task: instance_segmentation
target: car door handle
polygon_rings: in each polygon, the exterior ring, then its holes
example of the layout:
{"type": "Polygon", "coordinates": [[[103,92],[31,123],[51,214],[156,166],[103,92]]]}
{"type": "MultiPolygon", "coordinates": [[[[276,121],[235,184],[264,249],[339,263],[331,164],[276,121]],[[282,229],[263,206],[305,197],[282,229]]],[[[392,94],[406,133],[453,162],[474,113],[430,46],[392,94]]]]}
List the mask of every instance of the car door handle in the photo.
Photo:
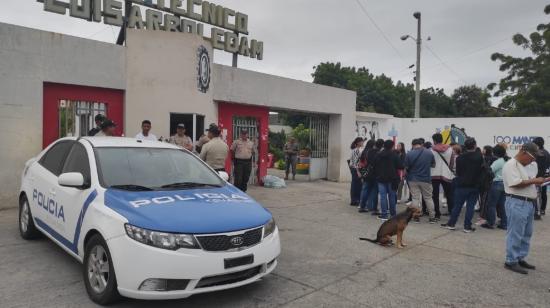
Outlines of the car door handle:
{"type": "Polygon", "coordinates": [[[54,189],[50,189],[50,191],[49,191],[51,195],[55,196],[56,195],[56,191],[54,189]]]}

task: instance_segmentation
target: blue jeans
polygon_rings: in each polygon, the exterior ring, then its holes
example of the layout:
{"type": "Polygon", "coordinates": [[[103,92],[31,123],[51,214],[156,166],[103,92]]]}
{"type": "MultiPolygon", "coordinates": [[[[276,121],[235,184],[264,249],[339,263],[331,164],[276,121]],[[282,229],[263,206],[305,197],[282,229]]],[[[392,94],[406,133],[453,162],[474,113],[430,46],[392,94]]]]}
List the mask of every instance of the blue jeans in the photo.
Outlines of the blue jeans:
{"type": "Polygon", "coordinates": [[[361,192],[362,188],[361,187],[362,185],[361,180],[357,173],[357,169],[355,168],[351,168],[350,166],[350,170],[352,177],[351,186],[350,191],[351,203],[355,204],[357,203],[358,204],[360,200],[361,192]]]}
{"type": "Polygon", "coordinates": [[[533,222],[535,210],[534,204],[530,202],[508,197],[506,199],[505,206],[508,217],[508,224],[506,240],[506,264],[514,264],[523,259],[528,255],[530,245],[530,241],[533,231],[533,222]]]}
{"type": "Polygon", "coordinates": [[[362,186],[362,190],[361,191],[359,207],[362,209],[366,208],[370,210],[369,202],[368,202],[373,191],[372,188],[372,183],[365,181],[362,186]]]}
{"type": "Polygon", "coordinates": [[[489,192],[487,207],[487,223],[492,226],[494,226],[496,222],[496,218],[497,208],[498,208],[501,214],[501,218],[500,223],[501,227],[506,228],[507,226],[507,218],[505,209],[504,209],[506,197],[505,196],[504,185],[502,181],[494,181],[489,192]]]}
{"type": "Polygon", "coordinates": [[[451,226],[455,225],[461,212],[463,204],[466,202],[466,213],[464,221],[464,228],[467,229],[471,228],[472,223],[472,219],[474,215],[476,201],[479,199],[479,190],[475,188],[469,188],[456,186],[454,193],[454,203],[450,218],[447,224],[451,226]]]}
{"type": "Polygon", "coordinates": [[[378,183],[378,187],[381,203],[381,216],[387,219],[388,215],[388,203],[389,205],[389,210],[391,217],[396,216],[396,191],[392,187],[392,183],[378,183]]]}
{"type": "Polygon", "coordinates": [[[369,194],[368,199],[368,204],[367,206],[370,211],[374,211],[374,212],[378,210],[378,201],[379,191],[378,186],[376,182],[371,182],[369,187],[371,191],[369,194]]]}

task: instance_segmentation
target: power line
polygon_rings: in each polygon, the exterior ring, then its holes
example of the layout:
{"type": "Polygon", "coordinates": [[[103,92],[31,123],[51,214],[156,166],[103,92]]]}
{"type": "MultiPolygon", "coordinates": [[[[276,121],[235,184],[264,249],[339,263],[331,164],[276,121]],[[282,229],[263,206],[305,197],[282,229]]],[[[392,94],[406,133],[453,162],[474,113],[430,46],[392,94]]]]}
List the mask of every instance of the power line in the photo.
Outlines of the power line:
{"type": "MultiPolygon", "coordinates": [[[[484,50],[495,46],[507,41],[511,41],[511,36],[495,41],[486,45],[470,51],[466,53],[453,58],[448,59],[439,63],[423,69],[423,71],[428,71],[447,63],[452,63],[470,56],[484,50]]],[[[392,75],[400,74],[398,77],[399,78],[409,75],[409,73],[401,74],[401,73],[409,69],[402,69],[391,74],[392,75]]],[[[522,33],[526,31],[530,31],[532,29],[525,29],[518,33],[522,33]]]]}
{"type": "Polygon", "coordinates": [[[105,27],[101,29],[91,35],[86,37],[86,39],[90,39],[94,37],[100,33],[110,28],[106,27],[105,27]]]}
{"type": "Polygon", "coordinates": [[[356,1],[359,6],[361,10],[368,18],[382,36],[387,43],[394,51],[400,58],[403,62],[406,62],[404,58],[398,50],[391,42],[387,36],[384,32],[376,22],[370,15],[362,3],[358,0],[356,0],[356,1]]]}
{"type": "Polygon", "coordinates": [[[453,69],[438,56],[428,44],[424,44],[429,52],[439,61],[440,61],[441,66],[442,65],[453,74],[460,80],[465,84],[467,84],[467,82],[453,69]]]}

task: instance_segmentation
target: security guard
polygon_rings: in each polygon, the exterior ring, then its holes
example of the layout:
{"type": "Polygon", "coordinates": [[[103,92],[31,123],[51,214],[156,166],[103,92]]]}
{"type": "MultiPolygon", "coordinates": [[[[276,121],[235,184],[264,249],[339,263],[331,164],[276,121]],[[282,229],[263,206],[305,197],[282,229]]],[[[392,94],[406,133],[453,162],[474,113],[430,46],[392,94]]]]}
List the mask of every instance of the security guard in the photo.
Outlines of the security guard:
{"type": "Polygon", "coordinates": [[[101,114],[97,114],[94,119],[95,121],[96,127],[91,129],[88,133],[87,135],[90,136],[94,136],[101,131],[101,126],[102,122],[106,120],[106,118],[105,116],[101,114]]]}
{"type": "Polygon", "coordinates": [[[216,171],[222,171],[226,172],[225,167],[225,163],[228,155],[229,149],[227,145],[220,137],[221,132],[217,125],[211,124],[208,130],[208,136],[210,141],[203,146],[200,154],[200,158],[212,168],[216,171]]]}
{"type": "Polygon", "coordinates": [[[178,123],[176,130],[176,134],[170,137],[170,143],[174,144],[178,146],[186,149],[190,151],[194,150],[193,149],[193,143],[191,138],[185,134],[186,132],[185,124],[181,123],[179,125],[178,123]]]}
{"type": "Polygon", "coordinates": [[[102,122],[101,127],[101,131],[94,135],[97,137],[110,137],[114,136],[116,126],[118,125],[113,121],[109,119],[106,119],[102,122]]]}
{"type": "Polygon", "coordinates": [[[252,169],[252,159],[254,152],[254,144],[248,137],[248,131],[243,129],[240,133],[240,138],[234,141],[231,147],[234,159],[234,185],[242,191],[245,192],[247,191],[247,184],[249,180],[252,169]]]}

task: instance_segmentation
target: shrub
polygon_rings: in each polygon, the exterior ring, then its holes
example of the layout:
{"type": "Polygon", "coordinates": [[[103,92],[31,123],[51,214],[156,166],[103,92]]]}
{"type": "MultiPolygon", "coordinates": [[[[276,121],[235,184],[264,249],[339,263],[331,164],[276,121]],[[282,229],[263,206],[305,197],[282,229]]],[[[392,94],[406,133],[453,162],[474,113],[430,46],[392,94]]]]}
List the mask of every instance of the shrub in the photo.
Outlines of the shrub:
{"type": "Polygon", "coordinates": [[[286,165],[284,160],[283,159],[279,159],[277,162],[277,169],[281,170],[285,170],[286,169],[286,165]]]}

